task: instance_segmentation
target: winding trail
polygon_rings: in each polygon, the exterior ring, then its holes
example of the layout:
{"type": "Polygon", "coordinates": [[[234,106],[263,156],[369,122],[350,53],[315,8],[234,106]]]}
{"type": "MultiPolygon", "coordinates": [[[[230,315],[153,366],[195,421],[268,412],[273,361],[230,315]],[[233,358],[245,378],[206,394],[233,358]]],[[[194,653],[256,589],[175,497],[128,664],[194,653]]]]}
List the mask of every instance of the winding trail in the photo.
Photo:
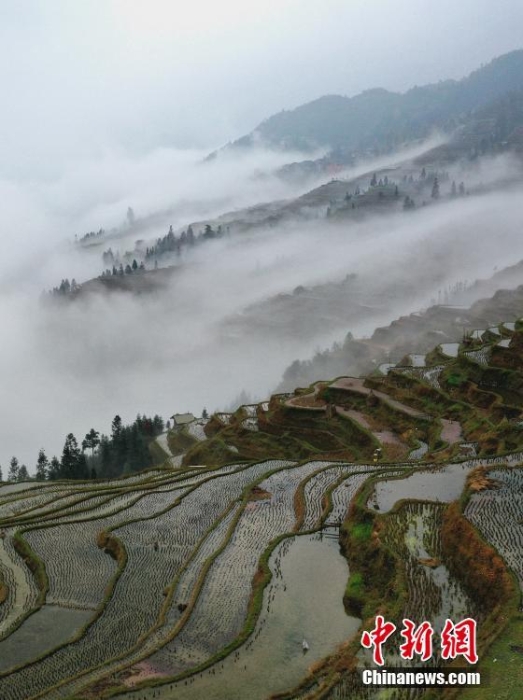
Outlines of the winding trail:
{"type": "Polygon", "coordinates": [[[378,390],[370,389],[364,386],[364,379],[348,377],[343,377],[331,384],[330,387],[366,396],[372,393],[392,408],[414,418],[430,418],[427,414],[404,404],[392,398],[387,394],[378,390]]]}
{"type": "Polygon", "coordinates": [[[175,469],[181,469],[184,453],[177,455],[173,455],[170,449],[168,442],[168,431],[159,435],[156,439],[157,443],[165,454],[168,461],[171,467],[175,469]]]}
{"type": "Polygon", "coordinates": [[[396,445],[407,448],[407,447],[391,430],[374,430],[371,426],[364,414],[353,409],[344,409],[336,405],[336,411],[338,414],[346,416],[373,434],[379,442],[383,444],[389,444],[396,445]]]}
{"type": "Polygon", "coordinates": [[[168,431],[167,431],[157,436],[156,441],[160,448],[165,452],[167,457],[172,458],[173,456],[171,451],[169,447],[167,436],[168,436],[168,431]]]}
{"type": "Polygon", "coordinates": [[[321,381],[315,383],[314,386],[313,391],[307,394],[302,394],[297,396],[293,396],[284,402],[285,406],[312,411],[325,412],[327,407],[326,402],[317,398],[319,391],[329,383],[321,381]]]}

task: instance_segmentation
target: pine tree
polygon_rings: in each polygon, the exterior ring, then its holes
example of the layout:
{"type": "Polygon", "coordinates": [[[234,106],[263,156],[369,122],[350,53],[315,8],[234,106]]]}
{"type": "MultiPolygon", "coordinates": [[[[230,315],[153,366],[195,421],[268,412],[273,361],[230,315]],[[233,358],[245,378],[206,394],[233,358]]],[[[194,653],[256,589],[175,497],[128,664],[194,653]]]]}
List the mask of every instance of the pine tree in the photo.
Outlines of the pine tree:
{"type": "Polygon", "coordinates": [[[415,208],[415,203],[413,199],[409,196],[407,195],[404,200],[403,207],[404,210],[411,210],[415,208]]]}
{"type": "Polygon", "coordinates": [[[457,193],[457,189],[455,181],[452,181],[451,192],[451,197],[456,197],[457,193]]]}
{"type": "Polygon", "coordinates": [[[82,452],[80,452],[77,463],[76,468],[76,474],[75,478],[85,480],[89,479],[89,472],[86,455],[82,452]]]}
{"type": "MultiPolygon", "coordinates": [[[[61,477],[67,479],[72,479],[83,478],[83,473],[81,461],[82,454],[78,446],[77,440],[73,434],[69,433],[66,438],[62,454],[61,463],[61,477]]],[[[85,456],[83,456],[84,462],[85,460],[85,456]]]]}
{"type": "Polygon", "coordinates": [[[119,436],[121,432],[122,428],[122,420],[120,416],[116,415],[113,420],[111,426],[113,439],[119,436]]]}
{"type": "Polygon", "coordinates": [[[39,481],[43,481],[48,478],[49,462],[47,457],[43,449],[40,449],[38,456],[36,470],[36,479],[39,481]]]}
{"type": "Polygon", "coordinates": [[[3,475],[1,467],[0,468],[0,482],[4,481],[3,480],[3,475]]]}
{"type": "Polygon", "coordinates": [[[19,482],[28,480],[29,478],[29,474],[26,466],[22,464],[18,471],[17,480],[19,482]]]}
{"type": "Polygon", "coordinates": [[[61,472],[61,466],[59,461],[57,457],[53,456],[50,463],[48,473],[48,480],[55,480],[60,479],[62,475],[61,472]]]}
{"type": "Polygon", "coordinates": [[[434,178],[431,196],[434,199],[438,199],[440,195],[439,183],[438,178],[436,175],[434,178]]]}
{"type": "Polygon", "coordinates": [[[370,184],[371,187],[375,187],[377,184],[377,178],[376,173],[374,173],[371,179],[370,184]]]}
{"type": "Polygon", "coordinates": [[[17,480],[19,470],[19,466],[18,459],[14,456],[13,456],[10,461],[10,466],[8,476],[8,481],[12,482],[17,480]]]}
{"type": "Polygon", "coordinates": [[[82,442],[82,450],[85,451],[85,449],[91,449],[91,457],[94,453],[94,449],[100,444],[99,432],[92,428],[85,436],[84,440],[82,442]]]}

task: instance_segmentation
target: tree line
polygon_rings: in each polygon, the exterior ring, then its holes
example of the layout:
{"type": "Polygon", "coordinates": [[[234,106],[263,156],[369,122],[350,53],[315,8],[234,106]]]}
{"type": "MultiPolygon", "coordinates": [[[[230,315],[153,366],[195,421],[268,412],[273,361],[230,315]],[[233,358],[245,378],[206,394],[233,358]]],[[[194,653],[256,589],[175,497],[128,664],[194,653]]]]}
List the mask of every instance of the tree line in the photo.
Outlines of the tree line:
{"type": "Polygon", "coordinates": [[[205,224],[203,231],[199,231],[198,235],[195,235],[191,225],[177,237],[171,225],[167,234],[157,239],[155,244],[146,248],[145,259],[156,258],[166,253],[173,252],[180,255],[184,246],[193,246],[197,243],[206,240],[217,238],[221,238],[224,234],[231,232],[227,226],[225,233],[221,224],[215,228],[210,224],[205,224]]]}
{"type": "MultiPolygon", "coordinates": [[[[40,449],[36,463],[36,480],[40,481],[64,479],[82,480],[101,478],[111,478],[148,468],[154,464],[154,459],[149,449],[150,442],[164,431],[165,425],[163,419],[157,415],[151,418],[139,415],[131,425],[123,425],[121,417],[116,415],[111,423],[111,435],[102,435],[93,428],[87,433],[80,445],[73,433],[67,434],[60,460],[56,455],[49,459],[44,450],[40,449]]],[[[14,455],[10,461],[7,476],[9,482],[25,481],[31,478],[26,465],[20,463],[14,455]]],[[[4,479],[0,466],[0,482],[4,479]]]]}

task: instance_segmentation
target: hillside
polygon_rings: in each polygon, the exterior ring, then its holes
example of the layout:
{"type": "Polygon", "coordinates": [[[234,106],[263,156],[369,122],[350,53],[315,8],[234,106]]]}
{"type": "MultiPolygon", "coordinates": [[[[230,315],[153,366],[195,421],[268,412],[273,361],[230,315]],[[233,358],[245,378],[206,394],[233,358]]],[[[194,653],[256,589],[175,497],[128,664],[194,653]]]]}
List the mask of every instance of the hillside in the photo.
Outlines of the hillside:
{"type": "Polygon", "coordinates": [[[407,355],[423,354],[429,352],[435,344],[460,342],[464,334],[478,328],[493,326],[505,319],[514,320],[520,316],[523,305],[523,264],[519,264],[500,272],[489,280],[479,281],[466,290],[456,294],[449,304],[437,304],[421,312],[417,312],[398,318],[388,325],[376,329],[369,339],[357,339],[349,332],[343,343],[337,343],[332,349],[317,353],[311,360],[296,361],[288,367],[279,386],[279,391],[290,391],[297,385],[307,386],[319,376],[335,376],[345,373],[364,374],[383,363],[397,363],[407,355]],[[481,289],[493,296],[477,300],[470,306],[462,304],[468,298],[480,296],[481,289]],[[505,284],[508,289],[498,289],[505,284]],[[493,288],[498,290],[492,295],[493,288]]]}
{"type": "MultiPolygon", "coordinates": [[[[356,671],[370,660],[361,650],[360,636],[377,610],[394,620],[431,619],[439,635],[445,615],[473,616],[479,623],[480,670],[490,666],[486,650],[494,642],[497,654],[510,655],[521,640],[518,606],[523,570],[516,544],[521,536],[520,502],[523,396],[523,324],[518,320],[468,334],[462,344],[443,344],[411,364],[388,367],[365,378],[339,377],[226,414],[217,414],[167,433],[169,448],[184,455],[166,460],[162,467],[116,480],[0,484],[0,693],[11,700],[37,698],[201,700],[211,690],[216,700],[225,700],[248,687],[250,700],[276,693],[281,699],[350,697],[359,700],[370,698],[356,671]],[[340,563],[338,540],[350,565],[350,575],[340,563]],[[311,640],[305,656],[301,640],[311,640]],[[504,512],[502,527],[495,514],[504,512]]],[[[522,687],[516,675],[510,682],[517,692],[522,687]]],[[[454,698],[444,690],[431,697],[454,698]]],[[[434,665],[444,663],[437,652],[434,665]]]]}
{"type": "MultiPolygon", "coordinates": [[[[401,219],[407,221],[412,209],[428,211],[435,205],[441,207],[454,204],[458,197],[480,197],[497,192],[514,192],[523,182],[523,164],[519,130],[523,125],[523,93],[502,99],[482,115],[468,118],[446,143],[436,147],[427,146],[414,157],[399,157],[395,162],[353,175],[350,170],[326,181],[292,198],[266,202],[225,212],[212,218],[194,221],[177,231],[170,230],[162,237],[135,241],[133,249],[118,248],[115,238],[95,237],[95,243],[78,247],[82,254],[95,245],[111,245],[101,256],[102,276],[77,284],[69,298],[76,298],[92,292],[118,291],[138,294],[165,289],[171,275],[192,262],[194,254],[200,247],[222,239],[230,243],[234,237],[252,233],[265,236],[273,229],[281,230],[282,236],[287,232],[285,227],[305,224],[312,227],[322,222],[335,225],[358,224],[387,217],[392,225],[400,225],[401,219]],[[507,168],[492,168],[492,159],[498,156],[507,156],[507,168]],[[431,195],[435,177],[440,184],[437,200],[431,195]],[[136,260],[146,267],[133,273],[129,266],[136,260]],[[123,273],[123,265],[129,265],[128,275],[123,273]],[[121,264],[121,274],[117,275],[117,267],[121,264]],[[190,229],[192,238],[189,242],[187,233],[190,229]]],[[[264,331],[263,306],[271,303],[270,299],[258,307],[259,330],[264,331]]],[[[443,272],[435,269],[418,282],[422,285],[443,272]]],[[[271,323],[276,322],[278,313],[270,309],[271,323]]],[[[62,296],[62,288],[58,286],[51,292],[56,296],[62,296]]],[[[283,322],[277,326],[282,333],[286,332],[283,322]]],[[[365,303],[372,305],[370,297],[365,303]]]]}
{"type": "MultiPolygon", "coordinates": [[[[523,347],[523,333],[515,330],[514,321],[468,332],[461,343],[441,342],[427,354],[409,354],[397,365],[384,363],[364,380],[346,377],[314,383],[310,388],[273,396],[269,402],[255,406],[240,407],[234,414],[215,414],[204,428],[208,440],[199,441],[185,455],[183,464],[211,464],[218,466],[231,459],[291,458],[369,460],[378,448],[386,461],[409,458],[445,461],[468,453],[474,443],[473,452],[484,456],[518,449],[523,445],[519,422],[523,408],[523,375],[520,376],[518,357],[523,347]]],[[[519,288],[519,307],[523,291],[519,288]]]]}
{"type": "Polygon", "coordinates": [[[289,111],[283,111],[270,117],[257,126],[252,133],[241,138],[231,144],[232,148],[247,148],[261,143],[273,148],[296,150],[310,150],[315,148],[342,149],[346,152],[387,152],[405,143],[428,136],[435,129],[449,132],[458,126],[462,117],[491,103],[510,92],[523,89],[523,50],[518,50],[497,58],[460,81],[448,80],[425,86],[417,86],[402,94],[380,89],[368,90],[354,97],[334,95],[324,96],[289,111]]]}

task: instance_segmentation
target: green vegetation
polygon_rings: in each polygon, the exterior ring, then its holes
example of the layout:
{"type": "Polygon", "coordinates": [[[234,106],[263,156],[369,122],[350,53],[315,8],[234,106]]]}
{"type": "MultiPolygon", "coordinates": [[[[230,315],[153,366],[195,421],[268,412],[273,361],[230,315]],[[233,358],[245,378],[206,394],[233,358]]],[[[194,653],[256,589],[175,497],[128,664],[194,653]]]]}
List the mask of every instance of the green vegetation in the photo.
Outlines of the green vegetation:
{"type": "MultiPolygon", "coordinates": [[[[60,461],[55,455],[50,461],[42,448],[39,452],[36,465],[36,477],[37,481],[68,479],[80,480],[102,478],[113,478],[125,474],[142,470],[165,461],[166,457],[153,443],[156,436],[164,431],[164,421],[157,414],[152,418],[139,415],[131,425],[123,426],[120,416],[116,415],[112,423],[112,431],[110,436],[101,435],[93,428],[87,433],[80,446],[73,433],[69,433],[66,438],[60,461]],[[90,454],[85,451],[90,449],[90,454]]],[[[17,457],[11,458],[8,481],[29,481],[29,475],[25,465],[19,465],[17,457]]]]}

